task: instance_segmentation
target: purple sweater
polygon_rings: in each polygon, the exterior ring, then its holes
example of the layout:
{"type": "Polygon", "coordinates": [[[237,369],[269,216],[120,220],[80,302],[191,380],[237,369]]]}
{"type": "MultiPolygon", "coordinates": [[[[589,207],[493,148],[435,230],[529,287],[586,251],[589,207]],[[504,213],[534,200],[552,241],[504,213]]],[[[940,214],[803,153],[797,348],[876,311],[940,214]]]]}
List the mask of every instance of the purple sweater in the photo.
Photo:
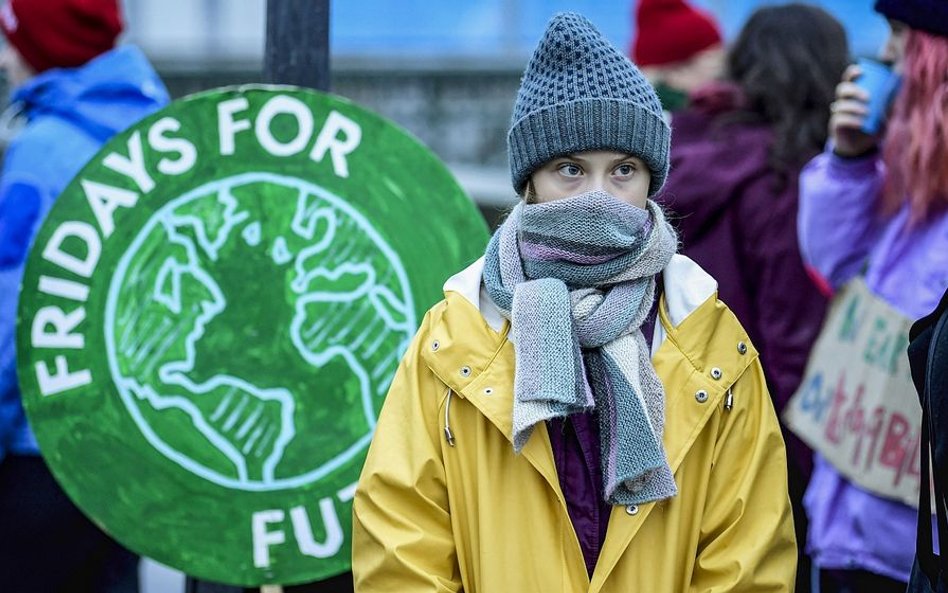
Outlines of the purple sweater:
{"type": "Polygon", "coordinates": [[[598,419],[595,414],[575,414],[566,419],[552,419],[548,424],[551,446],[558,476],[572,524],[582,550],[588,574],[592,575],[605,539],[611,507],[604,499],[604,492],[601,470],[598,419]]]}
{"type": "MultiPolygon", "coordinates": [[[[802,171],[798,225],[803,258],[835,289],[865,270],[865,280],[871,290],[909,318],[918,319],[933,310],[948,285],[948,213],[943,213],[920,225],[910,226],[907,206],[891,216],[880,215],[878,206],[884,177],[884,168],[878,155],[857,159],[842,159],[827,151],[813,159],[802,171]]],[[[809,518],[808,549],[818,567],[834,569],[861,568],[903,581],[908,581],[914,559],[917,512],[909,506],[870,494],[847,481],[827,462],[817,454],[813,474],[804,501],[809,518]]]]}

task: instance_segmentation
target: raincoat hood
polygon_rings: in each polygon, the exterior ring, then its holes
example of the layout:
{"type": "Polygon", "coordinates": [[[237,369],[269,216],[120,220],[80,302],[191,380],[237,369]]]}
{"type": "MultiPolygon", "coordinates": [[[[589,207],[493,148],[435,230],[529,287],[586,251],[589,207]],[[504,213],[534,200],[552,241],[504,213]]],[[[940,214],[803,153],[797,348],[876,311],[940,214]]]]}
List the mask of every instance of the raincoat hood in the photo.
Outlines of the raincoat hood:
{"type": "Polygon", "coordinates": [[[52,69],[32,78],[15,90],[11,98],[13,102],[21,104],[29,120],[46,115],[55,115],[86,131],[99,141],[104,142],[116,133],[123,130],[143,115],[167,103],[168,95],[158,76],[141,51],[136,46],[122,46],[93,59],[82,67],[71,69],[52,69]]]}

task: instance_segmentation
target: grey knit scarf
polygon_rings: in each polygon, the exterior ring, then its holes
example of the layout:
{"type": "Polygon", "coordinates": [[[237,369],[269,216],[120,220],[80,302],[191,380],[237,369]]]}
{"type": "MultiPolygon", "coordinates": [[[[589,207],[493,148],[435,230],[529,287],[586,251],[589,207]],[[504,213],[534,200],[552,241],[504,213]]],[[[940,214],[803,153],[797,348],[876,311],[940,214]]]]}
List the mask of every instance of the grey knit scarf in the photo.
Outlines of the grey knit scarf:
{"type": "Polygon", "coordinates": [[[520,452],[538,422],[596,409],[599,417],[602,476],[606,501],[615,504],[638,504],[672,497],[678,492],[662,444],[664,421],[664,389],[651,363],[650,350],[640,329],[653,305],[656,275],[665,267],[677,250],[677,237],[658,205],[649,200],[647,209],[638,208],[599,190],[543,204],[519,204],[492,238],[486,252],[483,280],[491,299],[511,322],[516,360],[513,418],[514,449],[520,452]]]}

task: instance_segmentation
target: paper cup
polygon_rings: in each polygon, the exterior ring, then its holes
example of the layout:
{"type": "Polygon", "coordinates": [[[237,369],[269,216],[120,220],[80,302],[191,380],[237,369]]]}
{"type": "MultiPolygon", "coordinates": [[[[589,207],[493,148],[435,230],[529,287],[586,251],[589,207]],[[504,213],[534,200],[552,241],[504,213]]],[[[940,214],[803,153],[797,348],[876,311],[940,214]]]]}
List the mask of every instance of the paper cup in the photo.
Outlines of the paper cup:
{"type": "Polygon", "coordinates": [[[862,74],[853,82],[869,93],[868,113],[861,129],[867,134],[874,135],[879,133],[886,119],[889,108],[899,89],[902,78],[886,65],[874,59],[862,58],[857,62],[862,74]]]}

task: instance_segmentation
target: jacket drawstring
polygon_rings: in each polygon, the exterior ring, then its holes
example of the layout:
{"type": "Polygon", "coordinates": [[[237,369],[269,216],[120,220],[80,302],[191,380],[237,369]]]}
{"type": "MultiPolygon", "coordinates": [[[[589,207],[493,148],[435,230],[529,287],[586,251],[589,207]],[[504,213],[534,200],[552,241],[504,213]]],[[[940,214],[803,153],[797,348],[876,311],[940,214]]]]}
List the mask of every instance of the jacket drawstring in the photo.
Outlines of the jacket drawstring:
{"type": "Polygon", "coordinates": [[[725,411],[730,411],[733,407],[733,399],[734,399],[733,395],[732,388],[728,388],[725,400],[724,407],[725,411]]]}
{"type": "Polygon", "coordinates": [[[453,448],[455,445],[455,439],[452,431],[450,427],[450,422],[449,415],[451,400],[454,392],[449,388],[447,391],[447,395],[445,407],[445,425],[444,432],[447,443],[453,448]]]}

